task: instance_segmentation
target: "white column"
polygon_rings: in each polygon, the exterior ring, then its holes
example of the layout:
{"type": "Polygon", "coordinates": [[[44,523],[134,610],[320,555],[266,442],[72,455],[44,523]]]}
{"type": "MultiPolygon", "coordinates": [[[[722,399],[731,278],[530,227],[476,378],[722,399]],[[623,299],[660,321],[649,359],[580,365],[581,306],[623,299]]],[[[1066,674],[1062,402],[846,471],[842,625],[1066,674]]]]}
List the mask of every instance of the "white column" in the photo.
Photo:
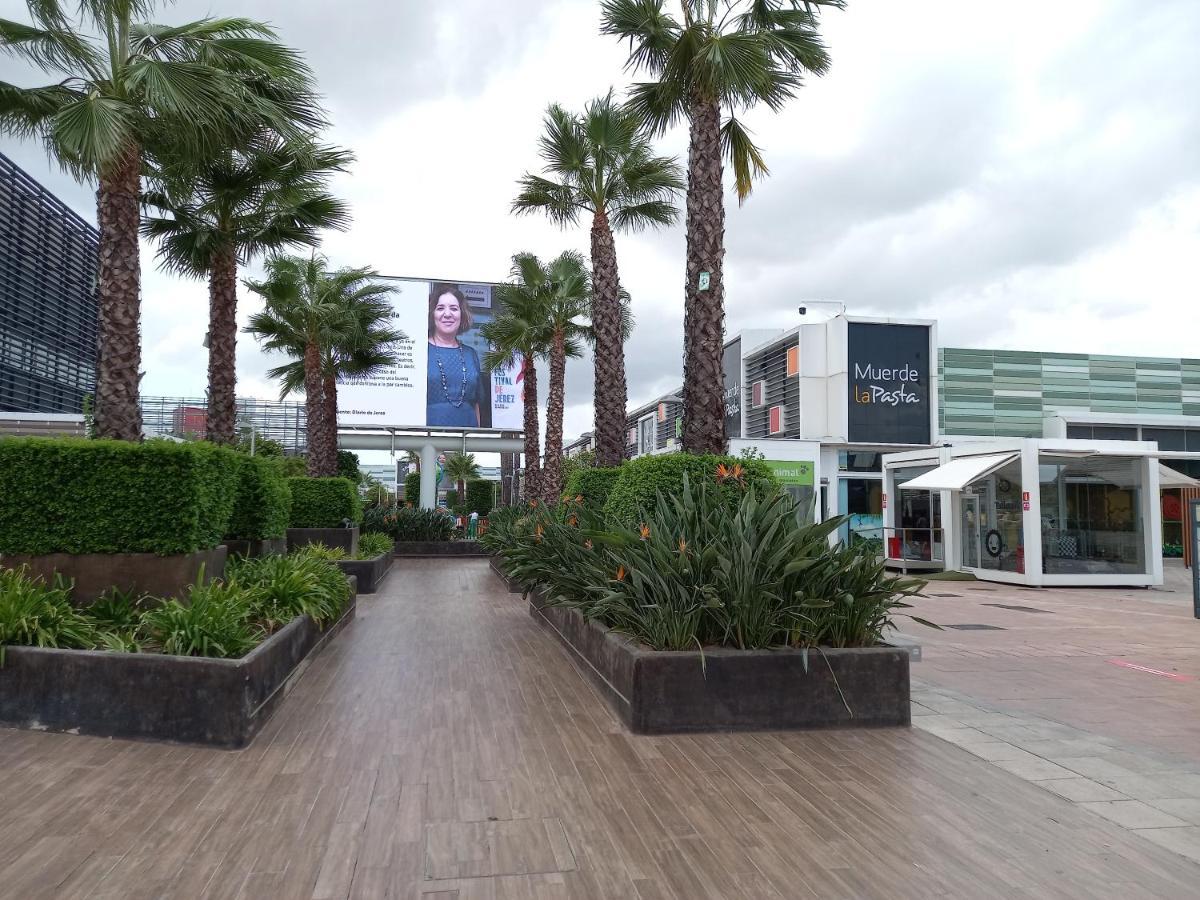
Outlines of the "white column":
{"type": "Polygon", "coordinates": [[[1022,441],[1020,459],[1022,500],[1026,491],[1029,495],[1029,508],[1022,511],[1022,516],[1024,551],[1024,583],[1035,586],[1041,586],[1043,582],[1042,523],[1040,481],[1040,444],[1033,441],[1022,441]]]}
{"type": "Polygon", "coordinates": [[[420,452],[421,456],[420,503],[421,509],[432,509],[436,507],[436,496],[437,484],[436,480],[437,466],[437,450],[431,443],[423,445],[420,452]]]}

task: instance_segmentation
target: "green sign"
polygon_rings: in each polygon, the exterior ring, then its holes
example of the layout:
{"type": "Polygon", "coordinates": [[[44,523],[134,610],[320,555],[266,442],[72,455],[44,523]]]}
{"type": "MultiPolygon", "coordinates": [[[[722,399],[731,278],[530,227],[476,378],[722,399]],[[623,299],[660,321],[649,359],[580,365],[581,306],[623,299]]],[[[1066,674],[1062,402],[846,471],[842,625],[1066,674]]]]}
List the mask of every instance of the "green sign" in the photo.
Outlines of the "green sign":
{"type": "Polygon", "coordinates": [[[767,459],[765,463],[770,467],[778,480],[784,485],[814,486],[814,464],[810,461],[784,461],[767,459]]]}

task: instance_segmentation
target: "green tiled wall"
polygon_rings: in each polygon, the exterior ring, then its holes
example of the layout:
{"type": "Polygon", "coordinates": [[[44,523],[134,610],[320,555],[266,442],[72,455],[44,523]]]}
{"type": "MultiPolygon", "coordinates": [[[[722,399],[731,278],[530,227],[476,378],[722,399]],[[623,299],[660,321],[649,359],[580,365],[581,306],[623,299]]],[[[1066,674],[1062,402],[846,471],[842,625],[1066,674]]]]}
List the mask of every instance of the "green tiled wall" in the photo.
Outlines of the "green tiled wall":
{"type": "Polygon", "coordinates": [[[1200,415],[1200,360],[944,348],[939,350],[939,422],[941,434],[1042,437],[1043,417],[1064,410],[1095,412],[1200,415]]]}

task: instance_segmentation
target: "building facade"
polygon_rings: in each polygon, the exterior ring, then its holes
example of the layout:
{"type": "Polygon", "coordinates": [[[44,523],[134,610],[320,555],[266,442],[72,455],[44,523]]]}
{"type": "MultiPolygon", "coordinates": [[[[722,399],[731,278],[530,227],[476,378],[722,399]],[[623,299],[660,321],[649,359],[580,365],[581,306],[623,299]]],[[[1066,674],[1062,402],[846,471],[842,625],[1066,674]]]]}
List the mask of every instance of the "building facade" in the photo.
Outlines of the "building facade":
{"type": "Polygon", "coordinates": [[[0,411],[81,414],[85,397],[94,393],[98,347],[98,231],[0,153],[0,411]]]}

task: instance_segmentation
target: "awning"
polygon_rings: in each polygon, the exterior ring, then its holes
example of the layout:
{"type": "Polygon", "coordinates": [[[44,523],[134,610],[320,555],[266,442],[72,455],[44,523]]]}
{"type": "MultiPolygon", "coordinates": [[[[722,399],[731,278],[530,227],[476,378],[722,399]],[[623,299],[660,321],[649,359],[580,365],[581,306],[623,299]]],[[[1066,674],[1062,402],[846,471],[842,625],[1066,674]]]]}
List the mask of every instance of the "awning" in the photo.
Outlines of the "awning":
{"type": "Polygon", "coordinates": [[[898,490],[962,490],[966,485],[995,471],[1019,457],[1019,452],[1010,452],[957,458],[909,481],[898,485],[898,490]]]}
{"type": "Polygon", "coordinates": [[[1196,487],[1200,486],[1200,481],[1190,477],[1176,470],[1171,468],[1160,462],[1159,465],[1159,474],[1160,488],[1173,488],[1196,487]]]}

